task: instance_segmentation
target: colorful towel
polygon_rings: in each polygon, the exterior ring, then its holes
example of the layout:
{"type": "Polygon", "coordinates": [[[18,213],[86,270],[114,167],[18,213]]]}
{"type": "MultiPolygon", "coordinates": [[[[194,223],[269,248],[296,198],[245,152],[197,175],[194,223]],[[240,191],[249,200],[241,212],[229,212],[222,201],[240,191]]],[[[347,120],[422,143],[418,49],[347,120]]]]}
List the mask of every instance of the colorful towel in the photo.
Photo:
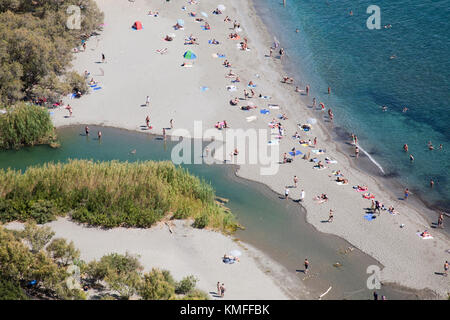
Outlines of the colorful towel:
{"type": "MultiPolygon", "coordinates": [[[[297,150],[296,151],[295,155],[300,155],[303,153],[297,150]]],[[[290,151],[292,152],[289,152],[290,155],[294,156],[294,152],[290,151]]]]}

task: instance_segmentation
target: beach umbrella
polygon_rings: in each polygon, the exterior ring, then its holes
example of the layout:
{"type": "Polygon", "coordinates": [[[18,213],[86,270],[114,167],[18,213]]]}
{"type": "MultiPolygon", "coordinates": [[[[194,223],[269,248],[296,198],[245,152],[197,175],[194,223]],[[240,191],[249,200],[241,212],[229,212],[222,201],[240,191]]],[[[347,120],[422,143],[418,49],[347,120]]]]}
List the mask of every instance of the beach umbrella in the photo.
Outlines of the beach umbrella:
{"type": "Polygon", "coordinates": [[[201,12],[201,15],[205,17],[208,17],[207,13],[203,12],[201,12]]]}
{"type": "Polygon", "coordinates": [[[184,56],[185,59],[195,59],[198,57],[191,51],[189,50],[185,52],[183,56],[184,56]]]}
{"type": "Polygon", "coordinates": [[[314,118],[309,118],[307,121],[307,123],[312,124],[316,124],[317,122],[318,121],[314,118]]]}
{"type": "Polygon", "coordinates": [[[178,19],[177,21],[178,25],[183,26],[184,26],[184,22],[185,23],[183,19],[178,19]]]}
{"type": "Polygon", "coordinates": [[[238,250],[232,250],[231,252],[230,250],[230,255],[237,257],[241,256],[243,254],[238,250]]]}
{"type": "Polygon", "coordinates": [[[225,11],[226,9],[226,8],[223,4],[219,4],[217,8],[221,11],[225,11]]]}

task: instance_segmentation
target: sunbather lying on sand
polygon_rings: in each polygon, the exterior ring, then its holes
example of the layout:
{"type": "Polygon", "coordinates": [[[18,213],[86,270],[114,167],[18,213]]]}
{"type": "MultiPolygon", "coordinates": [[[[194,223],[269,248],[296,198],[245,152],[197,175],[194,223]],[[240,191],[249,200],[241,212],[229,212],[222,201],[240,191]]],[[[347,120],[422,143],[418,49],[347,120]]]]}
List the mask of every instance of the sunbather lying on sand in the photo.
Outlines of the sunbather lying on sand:
{"type": "Polygon", "coordinates": [[[238,104],[239,100],[236,96],[234,99],[230,100],[230,104],[233,105],[233,106],[238,104]]]}
{"type": "Polygon", "coordinates": [[[355,190],[359,192],[366,191],[368,190],[368,187],[364,185],[362,186],[358,185],[355,187],[353,187],[355,190]]]}
{"type": "Polygon", "coordinates": [[[281,82],[284,83],[292,84],[294,80],[293,78],[286,76],[284,76],[281,82]]]}
{"type": "Polygon", "coordinates": [[[326,194],[322,194],[317,196],[314,198],[314,202],[315,201],[319,203],[322,203],[328,201],[328,198],[326,194]]]}
{"type": "Polygon", "coordinates": [[[324,166],[322,162],[320,161],[317,163],[318,164],[314,166],[319,169],[320,169],[324,168],[324,166]]]}
{"type": "Polygon", "coordinates": [[[344,184],[348,184],[348,179],[339,177],[337,177],[336,180],[336,182],[340,182],[344,184]]]}
{"type": "Polygon", "coordinates": [[[168,35],[165,35],[167,36],[163,39],[166,41],[171,41],[174,39],[168,35]]]}
{"type": "Polygon", "coordinates": [[[250,110],[254,108],[258,108],[258,107],[254,105],[249,105],[251,106],[247,105],[249,106],[241,106],[241,110],[250,110]]]}

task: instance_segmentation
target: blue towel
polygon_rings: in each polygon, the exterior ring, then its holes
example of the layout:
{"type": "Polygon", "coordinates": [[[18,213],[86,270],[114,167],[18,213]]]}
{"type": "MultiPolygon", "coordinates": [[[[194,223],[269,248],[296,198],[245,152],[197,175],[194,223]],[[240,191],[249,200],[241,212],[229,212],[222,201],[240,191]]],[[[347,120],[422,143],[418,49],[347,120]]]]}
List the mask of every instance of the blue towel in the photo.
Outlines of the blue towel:
{"type": "MultiPolygon", "coordinates": [[[[303,153],[301,152],[298,150],[297,149],[295,155],[300,155],[303,153]]],[[[292,151],[288,153],[291,155],[294,156],[294,153],[292,151]]]]}
{"type": "Polygon", "coordinates": [[[218,54],[218,57],[221,58],[225,58],[225,55],[223,54],[218,54]]]}
{"type": "Polygon", "coordinates": [[[97,87],[93,88],[93,90],[99,90],[103,88],[101,87],[97,87]]]}
{"type": "Polygon", "coordinates": [[[263,114],[269,114],[270,112],[270,111],[266,109],[264,109],[260,110],[260,113],[263,114]]]}
{"type": "Polygon", "coordinates": [[[369,221],[371,221],[376,218],[374,214],[367,214],[363,216],[365,217],[364,218],[369,221]]]}
{"type": "Polygon", "coordinates": [[[310,130],[309,128],[304,128],[303,130],[306,132],[310,130]]]}
{"type": "Polygon", "coordinates": [[[256,88],[256,85],[248,85],[248,87],[255,88],[256,88]]]}
{"type": "Polygon", "coordinates": [[[93,88],[97,86],[97,84],[93,85],[90,85],[91,88],[93,88]]]}
{"type": "Polygon", "coordinates": [[[208,87],[204,86],[199,89],[203,92],[209,89],[208,87]]]}
{"type": "Polygon", "coordinates": [[[205,27],[205,26],[201,26],[201,29],[204,30],[210,30],[205,27]]]}

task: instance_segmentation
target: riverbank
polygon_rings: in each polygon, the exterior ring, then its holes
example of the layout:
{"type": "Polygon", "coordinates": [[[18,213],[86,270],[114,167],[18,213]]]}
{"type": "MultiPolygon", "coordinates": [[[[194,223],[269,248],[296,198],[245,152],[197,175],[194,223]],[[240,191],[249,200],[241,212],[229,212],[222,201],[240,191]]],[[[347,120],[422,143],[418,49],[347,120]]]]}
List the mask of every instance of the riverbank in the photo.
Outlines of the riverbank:
{"type": "MultiPolygon", "coordinates": [[[[105,29],[98,39],[90,39],[87,43],[87,51],[78,53],[75,68],[81,72],[87,69],[102,88],[78,100],[64,101],[73,107],[73,117],[67,119],[67,110],[54,110],[53,119],[56,126],[86,123],[112,126],[145,132],[161,134],[163,128],[168,127],[170,119],[174,119],[175,127],[193,131],[195,120],[202,120],[205,127],[213,127],[216,122],[225,119],[234,128],[266,128],[273,115],[265,116],[254,110],[246,113],[228,105],[228,101],[236,96],[241,97],[244,84],[251,80],[257,84],[256,92],[273,97],[270,101],[281,106],[279,113],[286,112],[290,120],[282,121],[288,135],[280,143],[280,153],[290,151],[294,146],[303,152],[310,150],[295,143],[290,137],[298,128],[296,123],[306,123],[308,109],[292,86],[280,83],[282,68],[279,60],[265,57],[272,40],[248,3],[224,1],[227,9],[223,15],[215,16],[210,13],[214,8],[206,4],[188,5],[186,11],[181,11],[181,5],[170,3],[151,8],[145,1],[107,5],[105,1],[98,1],[99,6],[105,13],[105,29]],[[236,48],[236,41],[228,39],[232,22],[226,24],[222,21],[227,14],[241,23],[241,37],[248,37],[250,51],[242,51],[236,48]],[[223,59],[211,57],[222,52],[232,64],[232,69],[242,80],[239,91],[230,93],[225,88],[232,80],[223,76],[230,70],[222,66],[223,59]],[[186,13],[194,10],[207,12],[211,30],[205,31],[186,13]],[[191,68],[182,68],[183,54],[189,48],[199,56],[191,68]],[[183,38],[193,33],[201,45],[183,45],[183,38]],[[186,20],[185,31],[171,29],[179,17],[186,20]],[[131,26],[135,20],[142,20],[145,29],[138,31],[131,30],[131,26]],[[167,42],[162,39],[169,33],[176,33],[175,41],[167,42]],[[149,114],[152,130],[147,130],[144,119],[149,114]],[[158,10],[160,15],[156,17],[146,15],[149,10],[158,10]],[[217,46],[207,44],[212,37],[221,43],[217,46]],[[259,118],[252,122],[245,121],[249,114],[259,118]],[[102,52],[106,55],[107,63],[100,64],[102,52]],[[150,95],[150,107],[145,107],[145,97],[150,95]],[[168,53],[161,55],[155,51],[166,48],[168,53]],[[206,86],[210,90],[200,90],[206,86]]],[[[374,257],[385,266],[381,274],[382,281],[395,282],[418,289],[429,288],[444,296],[449,287],[443,278],[433,273],[441,271],[443,263],[448,256],[445,250],[449,248],[448,238],[432,230],[434,240],[423,240],[414,233],[431,227],[419,214],[384,191],[373,178],[355,170],[346,156],[341,155],[325,131],[315,125],[312,133],[301,135],[307,139],[319,138],[318,148],[326,149],[326,154],[339,162],[322,171],[315,171],[311,162],[296,159],[293,163],[282,165],[276,176],[260,176],[259,166],[241,165],[240,176],[267,184],[276,192],[283,193],[286,185],[291,185],[293,176],[299,176],[299,187],[290,189],[290,196],[297,200],[302,187],[306,192],[304,205],[307,210],[307,221],[321,231],[339,235],[374,257]],[[386,212],[371,222],[364,219],[364,208],[370,206],[370,201],[364,199],[350,186],[368,184],[370,192],[388,206],[392,204],[401,215],[391,216],[386,212]],[[336,185],[330,171],[340,169],[351,182],[346,186],[336,185]],[[327,203],[319,205],[312,201],[312,197],[325,192],[330,199],[327,203]],[[335,211],[334,223],[322,223],[328,216],[329,208],[335,211]],[[406,228],[399,228],[399,224],[405,224],[406,228]]],[[[266,108],[266,101],[258,99],[255,104],[266,108]]],[[[306,257],[298,256],[299,264],[306,257]]]]}
{"type": "MultiPolygon", "coordinates": [[[[211,299],[263,300],[268,299],[280,300],[291,299],[290,293],[280,288],[286,282],[285,270],[256,249],[219,233],[207,230],[194,229],[190,225],[192,221],[175,220],[169,227],[163,223],[148,229],[124,228],[105,229],[85,226],[73,222],[64,217],[45,225],[50,227],[55,233],[55,238],[63,238],[74,242],[75,247],[81,251],[81,259],[88,262],[113,252],[121,254],[129,253],[137,256],[144,267],[144,272],[150,271],[153,267],[169,270],[177,281],[191,274],[198,278],[197,287],[206,292],[211,299]],[[232,264],[226,264],[222,262],[223,253],[228,253],[233,250],[239,250],[242,254],[239,262],[232,264]],[[217,296],[216,282],[225,283],[226,292],[223,298],[217,296]],[[277,280],[277,284],[272,278],[277,280]]],[[[6,225],[9,230],[19,230],[23,229],[23,224],[14,222],[6,225]]]]}

